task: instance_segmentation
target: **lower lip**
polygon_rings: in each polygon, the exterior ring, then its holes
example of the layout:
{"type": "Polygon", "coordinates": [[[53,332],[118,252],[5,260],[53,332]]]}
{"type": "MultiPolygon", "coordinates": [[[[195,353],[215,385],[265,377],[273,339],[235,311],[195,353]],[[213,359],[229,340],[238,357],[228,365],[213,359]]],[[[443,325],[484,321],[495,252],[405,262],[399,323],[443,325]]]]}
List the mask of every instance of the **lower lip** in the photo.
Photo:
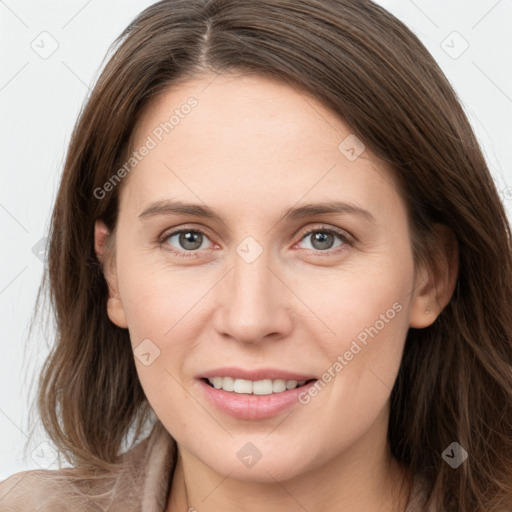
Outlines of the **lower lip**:
{"type": "Polygon", "coordinates": [[[204,380],[200,379],[200,383],[208,400],[219,409],[225,413],[240,419],[253,420],[257,420],[269,418],[279,414],[293,405],[299,403],[298,395],[308,390],[309,387],[315,384],[316,380],[294,389],[288,390],[283,392],[267,395],[259,395],[229,392],[209,386],[204,380]]]}

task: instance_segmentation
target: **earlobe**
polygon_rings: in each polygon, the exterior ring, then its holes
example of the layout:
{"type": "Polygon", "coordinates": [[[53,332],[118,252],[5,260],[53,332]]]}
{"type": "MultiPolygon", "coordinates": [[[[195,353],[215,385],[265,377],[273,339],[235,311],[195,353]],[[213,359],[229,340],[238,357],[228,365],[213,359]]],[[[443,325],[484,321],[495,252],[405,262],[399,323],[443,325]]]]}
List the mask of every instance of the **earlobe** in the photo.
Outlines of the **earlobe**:
{"type": "Polygon", "coordinates": [[[107,312],[110,319],[113,323],[119,327],[124,328],[128,327],[124,310],[120,298],[116,297],[109,297],[107,301],[107,312]]]}
{"type": "Polygon", "coordinates": [[[102,266],[104,276],[107,283],[109,296],[107,302],[107,313],[111,321],[116,325],[122,328],[127,328],[127,324],[125,312],[118,292],[117,279],[114,262],[109,260],[106,251],[109,239],[111,235],[107,227],[103,221],[97,220],[95,223],[95,235],[94,235],[96,255],[102,266]]]}
{"type": "Polygon", "coordinates": [[[435,246],[433,256],[434,268],[427,269],[423,265],[417,273],[414,291],[410,309],[410,327],[417,328],[424,328],[431,325],[451,299],[455,288],[458,271],[458,246],[456,238],[453,233],[448,227],[437,223],[434,227],[435,235],[435,246]]]}

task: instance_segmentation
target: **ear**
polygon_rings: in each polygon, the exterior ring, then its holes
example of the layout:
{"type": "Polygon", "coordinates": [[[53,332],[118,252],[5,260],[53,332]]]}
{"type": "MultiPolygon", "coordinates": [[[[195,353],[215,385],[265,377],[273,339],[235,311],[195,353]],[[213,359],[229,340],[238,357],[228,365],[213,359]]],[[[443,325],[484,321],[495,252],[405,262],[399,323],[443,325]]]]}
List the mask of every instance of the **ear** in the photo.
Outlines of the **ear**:
{"type": "Polygon", "coordinates": [[[101,264],[108,287],[109,291],[109,296],[107,302],[107,312],[110,319],[114,324],[122,328],[128,328],[127,320],[118,290],[117,277],[114,258],[111,260],[108,256],[107,249],[109,242],[112,242],[111,238],[111,234],[103,221],[97,220],[95,223],[95,232],[94,236],[96,257],[101,264]]]}
{"type": "Polygon", "coordinates": [[[410,326],[414,328],[425,328],[432,324],[450,300],[453,294],[457,279],[459,254],[457,240],[453,233],[447,226],[440,224],[434,224],[434,245],[433,250],[434,268],[427,268],[423,264],[416,274],[415,285],[410,312],[410,326]]]}

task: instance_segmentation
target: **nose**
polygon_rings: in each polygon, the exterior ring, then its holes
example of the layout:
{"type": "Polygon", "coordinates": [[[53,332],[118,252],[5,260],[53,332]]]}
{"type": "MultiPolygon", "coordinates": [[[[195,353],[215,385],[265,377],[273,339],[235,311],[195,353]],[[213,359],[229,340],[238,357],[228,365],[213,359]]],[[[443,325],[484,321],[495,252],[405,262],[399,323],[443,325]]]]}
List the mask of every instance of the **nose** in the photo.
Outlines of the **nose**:
{"type": "Polygon", "coordinates": [[[288,336],[292,329],[292,316],[289,310],[292,306],[293,294],[287,286],[283,279],[275,269],[265,250],[255,261],[249,263],[237,254],[234,255],[233,267],[217,286],[218,302],[219,306],[216,312],[214,324],[217,331],[220,335],[230,337],[244,343],[255,343],[268,338],[278,339],[288,336]]]}

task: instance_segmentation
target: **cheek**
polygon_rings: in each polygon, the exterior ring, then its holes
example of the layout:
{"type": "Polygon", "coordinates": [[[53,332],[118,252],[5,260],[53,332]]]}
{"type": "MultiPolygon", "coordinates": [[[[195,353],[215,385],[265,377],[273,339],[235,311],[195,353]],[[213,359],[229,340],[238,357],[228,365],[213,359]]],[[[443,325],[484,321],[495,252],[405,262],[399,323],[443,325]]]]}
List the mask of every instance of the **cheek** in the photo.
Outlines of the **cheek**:
{"type": "Polygon", "coordinates": [[[132,256],[120,260],[119,270],[120,292],[126,316],[138,376],[148,401],[159,416],[164,411],[172,417],[174,413],[178,414],[179,407],[175,404],[181,404],[183,389],[179,383],[183,381],[183,362],[187,361],[195,346],[194,341],[199,336],[192,330],[198,327],[194,319],[199,313],[198,301],[205,292],[202,286],[192,285],[185,272],[181,272],[168,269],[156,269],[145,261],[132,256]]]}
{"type": "Polygon", "coordinates": [[[186,315],[193,311],[195,305],[208,289],[208,282],[195,274],[192,280],[189,272],[186,268],[182,269],[165,265],[165,259],[155,249],[155,255],[140,253],[126,253],[118,258],[118,274],[120,295],[132,338],[132,343],[136,343],[138,339],[149,338],[158,343],[169,337],[172,331],[182,319],[187,322],[186,315]]]}
{"type": "MultiPolygon", "coordinates": [[[[318,348],[323,352],[325,379],[337,379],[336,392],[340,394],[339,399],[346,401],[349,396],[370,396],[377,386],[385,393],[391,390],[399,368],[405,340],[409,326],[408,310],[414,273],[412,258],[407,251],[394,253],[390,249],[379,257],[337,272],[308,288],[303,281],[301,292],[313,311],[318,313],[315,325],[320,325],[322,334],[316,334],[318,348]]],[[[313,329],[308,335],[314,336],[313,329]]]]}

